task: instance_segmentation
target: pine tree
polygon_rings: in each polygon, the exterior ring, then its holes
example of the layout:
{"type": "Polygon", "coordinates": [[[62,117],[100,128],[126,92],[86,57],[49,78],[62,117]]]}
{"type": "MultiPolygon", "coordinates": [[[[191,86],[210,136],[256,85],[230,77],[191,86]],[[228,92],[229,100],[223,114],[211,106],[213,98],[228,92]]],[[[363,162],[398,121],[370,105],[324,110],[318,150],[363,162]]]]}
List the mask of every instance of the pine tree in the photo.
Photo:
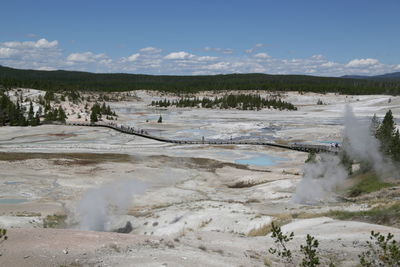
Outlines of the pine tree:
{"type": "Polygon", "coordinates": [[[157,122],[160,123],[162,123],[162,117],[161,114],[157,122]]]}
{"type": "Polygon", "coordinates": [[[90,122],[93,123],[97,122],[98,121],[97,114],[98,113],[96,113],[92,110],[90,117],[90,122]]]}
{"type": "Polygon", "coordinates": [[[391,146],[390,147],[395,130],[395,126],[392,113],[390,109],[386,114],[377,132],[377,138],[380,140],[381,144],[382,151],[386,154],[390,154],[391,146]]]}
{"type": "Polygon", "coordinates": [[[36,114],[39,116],[41,116],[43,111],[42,112],[42,107],[40,106],[36,114]]]}
{"type": "Polygon", "coordinates": [[[28,119],[30,123],[32,121],[34,117],[34,113],[32,101],[30,101],[30,105],[28,115],[28,119]]]}
{"type": "Polygon", "coordinates": [[[38,112],[37,112],[34,120],[35,122],[34,123],[35,125],[34,126],[40,125],[41,124],[40,120],[40,116],[38,112]]]}
{"type": "Polygon", "coordinates": [[[57,112],[58,114],[57,119],[58,121],[65,122],[67,118],[67,117],[65,113],[65,112],[61,106],[60,106],[57,112]]]}
{"type": "Polygon", "coordinates": [[[106,114],[107,110],[107,108],[105,102],[102,103],[104,104],[102,104],[100,112],[103,114],[106,114]]]}

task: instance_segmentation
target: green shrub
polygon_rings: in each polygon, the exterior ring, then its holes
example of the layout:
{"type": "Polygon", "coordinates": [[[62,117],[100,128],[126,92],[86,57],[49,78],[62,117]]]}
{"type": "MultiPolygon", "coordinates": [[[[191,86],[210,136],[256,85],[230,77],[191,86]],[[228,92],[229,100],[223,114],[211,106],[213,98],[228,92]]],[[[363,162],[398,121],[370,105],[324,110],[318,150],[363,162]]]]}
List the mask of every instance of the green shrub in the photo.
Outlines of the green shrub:
{"type": "Polygon", "coordinates": [[[359,255],[360,263],[361,266],[371,267],[376,266],[400,266],[400,248],[398,243],[395,239],[393,241],[394,235],[389,232],[386,237],[378,232],[371,231],[370,241],[367,241],[368,250],[359,255]]]}
{"type": "Polygon", "coordinates": [[[377,174],[372,172],[368,172],[359,176],[360,182],[358,183],[349,190],[349,196],[351,197],[355,197],[363,194],[375,192],[387,187],[393,186],[393,184],[382,181],[377,175],[377,174]]]}
{"type": "Polygon", "coordinates": [[[300,246],[300,250],[304,255],[304,257],[301,263],[301,267],[314,267],[319,265],[320,261],[318,256],[317,251],[319,244],[318,240],[308,234],[307,233],[306,244],[307,245],[302,245],[300,246]]]}
{"type": "Polygon", "coordinates": [[[272,254],[276,255],[284,260],[284,262],[289,263],[293,263],[293,261],[292,252],[286,247],[287,243],[293,239],[294,235],[293,231],[288,235],[283,234],[280,227],[273,223],[271,224],[272,228],[272,236],[275,240],[274,241],[277,247],[278,248],[270,248],[269,251],[272,254]]]}

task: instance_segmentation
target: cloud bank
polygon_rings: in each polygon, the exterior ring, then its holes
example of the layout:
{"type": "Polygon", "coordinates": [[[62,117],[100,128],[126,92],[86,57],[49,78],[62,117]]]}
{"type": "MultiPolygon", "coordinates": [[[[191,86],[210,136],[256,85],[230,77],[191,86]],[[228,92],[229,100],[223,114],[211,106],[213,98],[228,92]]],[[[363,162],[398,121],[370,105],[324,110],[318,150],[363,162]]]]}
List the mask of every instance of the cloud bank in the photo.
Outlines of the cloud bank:
{"type": "Polygon", "coordinates": [[[104,53],[96,53],[92,51],[76,51],[72,53],[66,54],[57,40],[50,41],[43,38],[36,41],[10,41],[0,43],[0,64],[6,66],[17,68],[48,70],[61,69],[100,72],[119,72],[153,74],[199,75],[204,74],[249,73],[286,74],[303,74],[323,76],[360,75],[373,75],[399,71],[400,64],[385,64],[374,58],[358,58],[350,59],[346,62],[337,62],[322,55],[317,54],[307,58],[278,58],[273,56],[273,50],[265,44],[256,44],[252,47],[243,51],[236,51],[232,49],[207,46],[201,51],[187,51],[183,50],[167,51],[161,48],[151,46],[133,50],[125,56],[119,57],[111,57],[104,53]]]}

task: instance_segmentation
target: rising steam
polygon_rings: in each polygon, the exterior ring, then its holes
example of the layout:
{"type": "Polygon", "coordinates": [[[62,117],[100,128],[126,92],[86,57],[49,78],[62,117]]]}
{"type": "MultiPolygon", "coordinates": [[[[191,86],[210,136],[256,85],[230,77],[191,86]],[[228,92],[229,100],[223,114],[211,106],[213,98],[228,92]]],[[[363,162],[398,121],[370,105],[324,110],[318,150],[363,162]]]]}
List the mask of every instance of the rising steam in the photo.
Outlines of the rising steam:
{"type": "Polygon", "coordinates": [[[98,188],[91,189],[86,192],[78,206],[79,226],[80,229],[85,230],[104,231],[109,230],[110,219],[111,219],[113,215],[120,215],[125,213],[129,207],[135,194],[141,194],[147,189],[144,183],[131,179],[127,180],[122,180],[112,183],[103,185],[98,188]]]}
{"type": "Polygon", "coordinates": [[[321,154],[320,159],[315,162],[307,163],[304,167],[303,171],[304,175],[303,178],[297,186],[296,191],[292,199],[295,203],[310,204],[314,204],[325,201],[332,201],[336,198],[333,193],[338,186],[343,183],[347,176],[347,171],[341,163],[339,157],[335,155],[325,154],[321,154]]]}
{"type": "MultiPolygon", "coordinates": [[[[321,154],[319,160],[305,164],[303,171],[304,174],[303,178],[297,186],[296,191],[292,199],[295,203],[310,204],[326,201],[332,201],[335,197],[334,193],[338,187],[342,185],[348,175],[346,168],[342,165],[339,156],[333,155],[321,154]]],[[[382,177],[394,171],[393,166],[389,160],[384,157],[380,151],[380,143],[371,133],[368,121],[361,120],[355,117],[351,107],[347,105],[345,109],[344,117],[343,146],[344,151],[349,157],[357,162],[362,162],[370,167],[382,177]]]]}

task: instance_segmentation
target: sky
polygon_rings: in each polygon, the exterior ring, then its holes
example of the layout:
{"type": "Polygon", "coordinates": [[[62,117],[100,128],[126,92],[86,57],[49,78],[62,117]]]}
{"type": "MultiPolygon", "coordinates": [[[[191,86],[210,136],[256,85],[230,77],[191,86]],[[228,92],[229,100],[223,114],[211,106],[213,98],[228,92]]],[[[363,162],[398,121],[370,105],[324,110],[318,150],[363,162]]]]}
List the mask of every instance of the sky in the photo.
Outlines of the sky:
{"type": "Polygon", "coordinates": [[[59,69],[98,72],[112,72],[179,75],[196,75],[230,73],[304,74],[320,76],[371,75],[400,71],[400,0],[330,0],[282,0],[278,1],[266,0],[162,0],[132,1],[112,0],[26,1],[14,0],[1,3],[0,28],[0,65],[25,69],[52,70],[59,69]]]}

